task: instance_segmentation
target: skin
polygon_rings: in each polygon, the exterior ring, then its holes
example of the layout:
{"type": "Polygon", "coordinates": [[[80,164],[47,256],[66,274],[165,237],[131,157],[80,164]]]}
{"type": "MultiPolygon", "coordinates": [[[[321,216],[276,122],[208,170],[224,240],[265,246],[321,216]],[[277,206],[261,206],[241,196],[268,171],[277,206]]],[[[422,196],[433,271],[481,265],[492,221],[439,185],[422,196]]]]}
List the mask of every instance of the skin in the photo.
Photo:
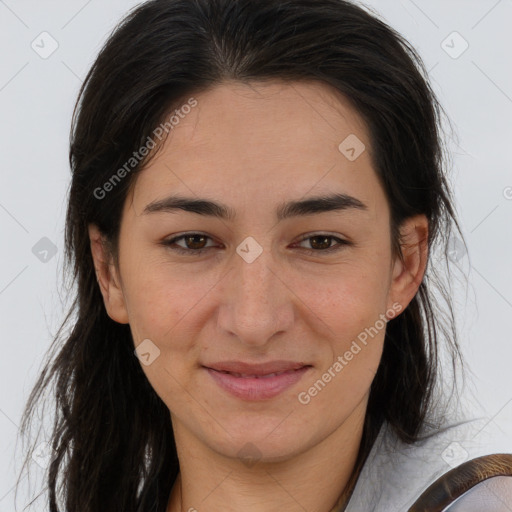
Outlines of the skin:
{"type": "MultiPolygon", "coordinates": [[[[418,291],[426,266],[428,221],[421,215],[408,219],[401,227],[403,259],[392,255],[389,204],[372,165],[368,130],[348,100],[322,83],[286,83],[274,82],[244,84],[228,81],[196,96],[198,105],[176,126],[157,155],[139,175],[124,205],[119,244],[119,268],[111,262],[97,227],[90,225],[91,249],[107,312],[115,322],[129,323],[136,347],[147,338],[160,349],[160,356],[143,369],[152,386],[170,410],[181,470],[169,500],[168,511],[328,511],[345,501],[361,437],[370,386],[380,362],[385,332],[382,328],[307,405],[297,401],[298,393],[308,390],[348,350],[356,337],[395,305],[404,309],[418,291]],[[218,387],[200,364],[225,360],[259,362],[279,359],[305,362],[314,366],[298,383],[276,397],[258,402],[236,398],[218,387]],[[367,205],[368,210],[350,209],[276,221],[275,210],[282,202],[335,192],[350,194],[367,205]],[[174,193],[205,198],[226,204],[237,212],[237,220],[229,221],[180,210],[143,214],[146,205],[174,193]],[[178,254],[161,242],[191,231],[206,235],[208,251],[199,256],[178,254]],[[301,241],[301,235],[315,236],[320,232],[352,242],[335,252],[306,254],[316,247],[311,238],[301,241]],[[356,134],[367,148],[355,161],[349,161],[337,147],[350,134],[356,134]],[[250,235],[264,250],[251,264],[245,261],[235,250],[250,235]],[[249,465],[238,453],[248,442],[256,447],[256,464],[249,465]]],[[[199,242],[180,240],[176,244],[192,252],[199,242]]],[[[338,243],[332,238],[328,247],[338,243]]]]}

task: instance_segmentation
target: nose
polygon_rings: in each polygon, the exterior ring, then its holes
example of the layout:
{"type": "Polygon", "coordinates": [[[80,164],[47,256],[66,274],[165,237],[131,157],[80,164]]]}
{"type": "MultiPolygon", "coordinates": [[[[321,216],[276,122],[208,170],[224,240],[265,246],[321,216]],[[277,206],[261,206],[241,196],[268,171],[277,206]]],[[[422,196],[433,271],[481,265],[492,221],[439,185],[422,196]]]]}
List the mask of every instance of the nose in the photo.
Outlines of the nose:
{"type": "Polygon", "coordinates": [[[224,336],[236,336],[239,342],[249,346],[259,347],[265,346],[276,334],[288,331],[293,324],[294,317],[293,294],[290,290],[290,283],[286,283],[285,279],[279,271],[268,250],[264,250],[254,261],[248,262],[236,253],[233,258],[233,266],[226,276],[220,291],[221,295],[218,316],[218,327],[222,332],[224,336]]]}

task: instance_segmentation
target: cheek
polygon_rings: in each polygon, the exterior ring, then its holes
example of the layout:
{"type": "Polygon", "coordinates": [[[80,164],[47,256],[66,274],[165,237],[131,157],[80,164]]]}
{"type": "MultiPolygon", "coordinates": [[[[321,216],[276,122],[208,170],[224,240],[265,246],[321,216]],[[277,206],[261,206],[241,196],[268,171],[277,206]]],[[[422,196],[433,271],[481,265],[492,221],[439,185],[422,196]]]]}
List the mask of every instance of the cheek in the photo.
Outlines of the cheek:
{"type": "MultiPolygon", "coordinates": [[[[176,340],[192,342],[199,335],[198,330],[206,312],[213,314],[224,299],[215,295],[215,289],[222,288],[222,272],[201,272],[200,276],[190,268],[181,270],[161,262],[146,262],[146,265],[136,265],[139,270],[125,272],[128,277],[125,293],[131,327],[136,332],[135,339],[137,343],[148,337],[164,347],[174,338],[173,348],[180,350],[176,340]],[[209,303],[214,295],[216,303],[209,303]]],[[[312,313],[335,332],[355,336],[364,328],[373,324],[378,316],[385,311],[388,286],[388,279],[385,255],[367,251],[363,255],[339,265],[331,265],[323,269],[311,267],[309,271],[285,271],[281,276],[284,281],[290,283],[293,292],[290,298],[307,318],[312,313]]]]}
{"type": "Polygon", "coordinates": [[[336,274],[333,270],[331,277],[303,281],[301,295],[309,291],[309,307],[322,322],[330,328],[326,331],[324,348],[328,348],[328,357],[323,360],[321,372],[328,372],[325,379],[333,382],[328,393],[324,394],[325,403],[329,403],[330,398],[345,402],[348,409],[361,399],[368,390],[380,363],[386,328],[387,298],[389,286],[389,271],[385,255],[381,255],[380,261],[374,257],[340,268],[336,274]]]}
{"type": "Polygon", "coordinates": [[[328,275],[318,276],[314,279],[301,277],[300,288],[299,295],[306,298],[309,307],[336,333],[344,333],[351,336],[357,335],[358,331],[374,324],[381,314],[386,314],[389,286],[389,271],[384,265],[375,261],[368,265],[361,261],[357,264],[349,265],[333,271],[328,275]]]}
{"type": "Polygon", "coordinates": [[[160,266],[146,267],[145,272],[139,272],[131,278],[126,288],[126,295],[129,299],[128,304],[130,324],[143,338],[153,339],[160,344],[165,345],[166,340],[172,339],[173,332],[183,330],[188,320],[194,316],[194,311],[206,297],[208,290],[215,284],[215,280],[203,279],[199,282],[192,276],[186,278],[171,269],[166,270],[160,266]]]}
{"type": "Polygon", "coordinates": [[[198,327],[193,324],[206,293],[211,286],[204,285],[204,279],[201,286],[191,278],[175,278],[176,272],[165,272],[165,264],[152,267],[148,265],[143,272],[133,274],[126,287],[126,294],[129,298],[129,314],[130,326],[135,346],[139,346],[144,340],[149,339],[154,345],[150,345],[151,361],[147,366],[141,358],[141,367],[153,389],[170,410],[193,410],[197,405],[190,395],[181,391],[189,386],[189,369],[196,363],[197,351],[198,327]]]}
{"type": "Polygon", "coordinates": [[[303,388],[302,403],[311,402],[308,406],[323,418],[328,416],[325,411],[331,411],[327,426],[333,428],[347,417],[368,393],[380,363],[386,330],[386,288],[380,279],[368,275],[348,273],[344,278],[330,284],[328,294],[317,280],[312,291],[312,305],[316,313],[329,327],[329,334],[324,339],[322,350],[322,363],[314,377],[303,388]],[[337,404],[335,414],[332,410],[333,404],[337,404]]]}

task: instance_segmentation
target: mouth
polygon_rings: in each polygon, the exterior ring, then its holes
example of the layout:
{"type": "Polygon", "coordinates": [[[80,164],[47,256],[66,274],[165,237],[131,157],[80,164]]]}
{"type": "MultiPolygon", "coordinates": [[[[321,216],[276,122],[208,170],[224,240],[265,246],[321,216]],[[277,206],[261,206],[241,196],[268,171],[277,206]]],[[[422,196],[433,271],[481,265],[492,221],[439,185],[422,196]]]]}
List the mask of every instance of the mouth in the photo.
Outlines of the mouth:
{"type": "Polygon", "coordinates": [[[217,371],[220,373],[232,375],[232,376],[242,378],[249,378],[264,379],[273,377],[287,373],[292,373],[298,370],[289,370],[262,375],[254,374],[245,374],[233,372],[215,370],[213,371],[217,371]]]}
{"type": "Polygon", "coordinates": [[[203,367],[208,373],[216,384],[224,391],[240,399],[250,401],[258,401],[272,398],[282,393],[297,383],[313,366],[307,364],[282,361],[273,362],[256,365],[238,362],[225,362],[203,367]]]}

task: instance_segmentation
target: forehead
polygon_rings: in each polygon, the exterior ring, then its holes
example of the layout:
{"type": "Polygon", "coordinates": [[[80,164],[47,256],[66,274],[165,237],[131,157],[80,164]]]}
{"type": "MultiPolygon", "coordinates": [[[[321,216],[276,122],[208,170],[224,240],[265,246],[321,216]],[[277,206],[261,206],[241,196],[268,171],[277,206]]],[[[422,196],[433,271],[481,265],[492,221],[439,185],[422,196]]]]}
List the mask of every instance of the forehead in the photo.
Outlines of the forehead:
{"type": "Polygon", "coordinates": [[[197,105],[182,114],[155,158],[137,176],[132,199],[139,214],[149,202],[172,193],[223,198],[223,202],[234,205],[277,202],[290,197],[297,199],[309,194],[338,192],[362,196],[371,204],[383,199],[383,193],[372,165],[368,132],[363,120],[345,97],[327,85],[317,82],[252,82],[248,84],[236,82],[226,82],[194,96],[197,105]],[[347,148],[358,152],[347,153],[347,148]]]}

